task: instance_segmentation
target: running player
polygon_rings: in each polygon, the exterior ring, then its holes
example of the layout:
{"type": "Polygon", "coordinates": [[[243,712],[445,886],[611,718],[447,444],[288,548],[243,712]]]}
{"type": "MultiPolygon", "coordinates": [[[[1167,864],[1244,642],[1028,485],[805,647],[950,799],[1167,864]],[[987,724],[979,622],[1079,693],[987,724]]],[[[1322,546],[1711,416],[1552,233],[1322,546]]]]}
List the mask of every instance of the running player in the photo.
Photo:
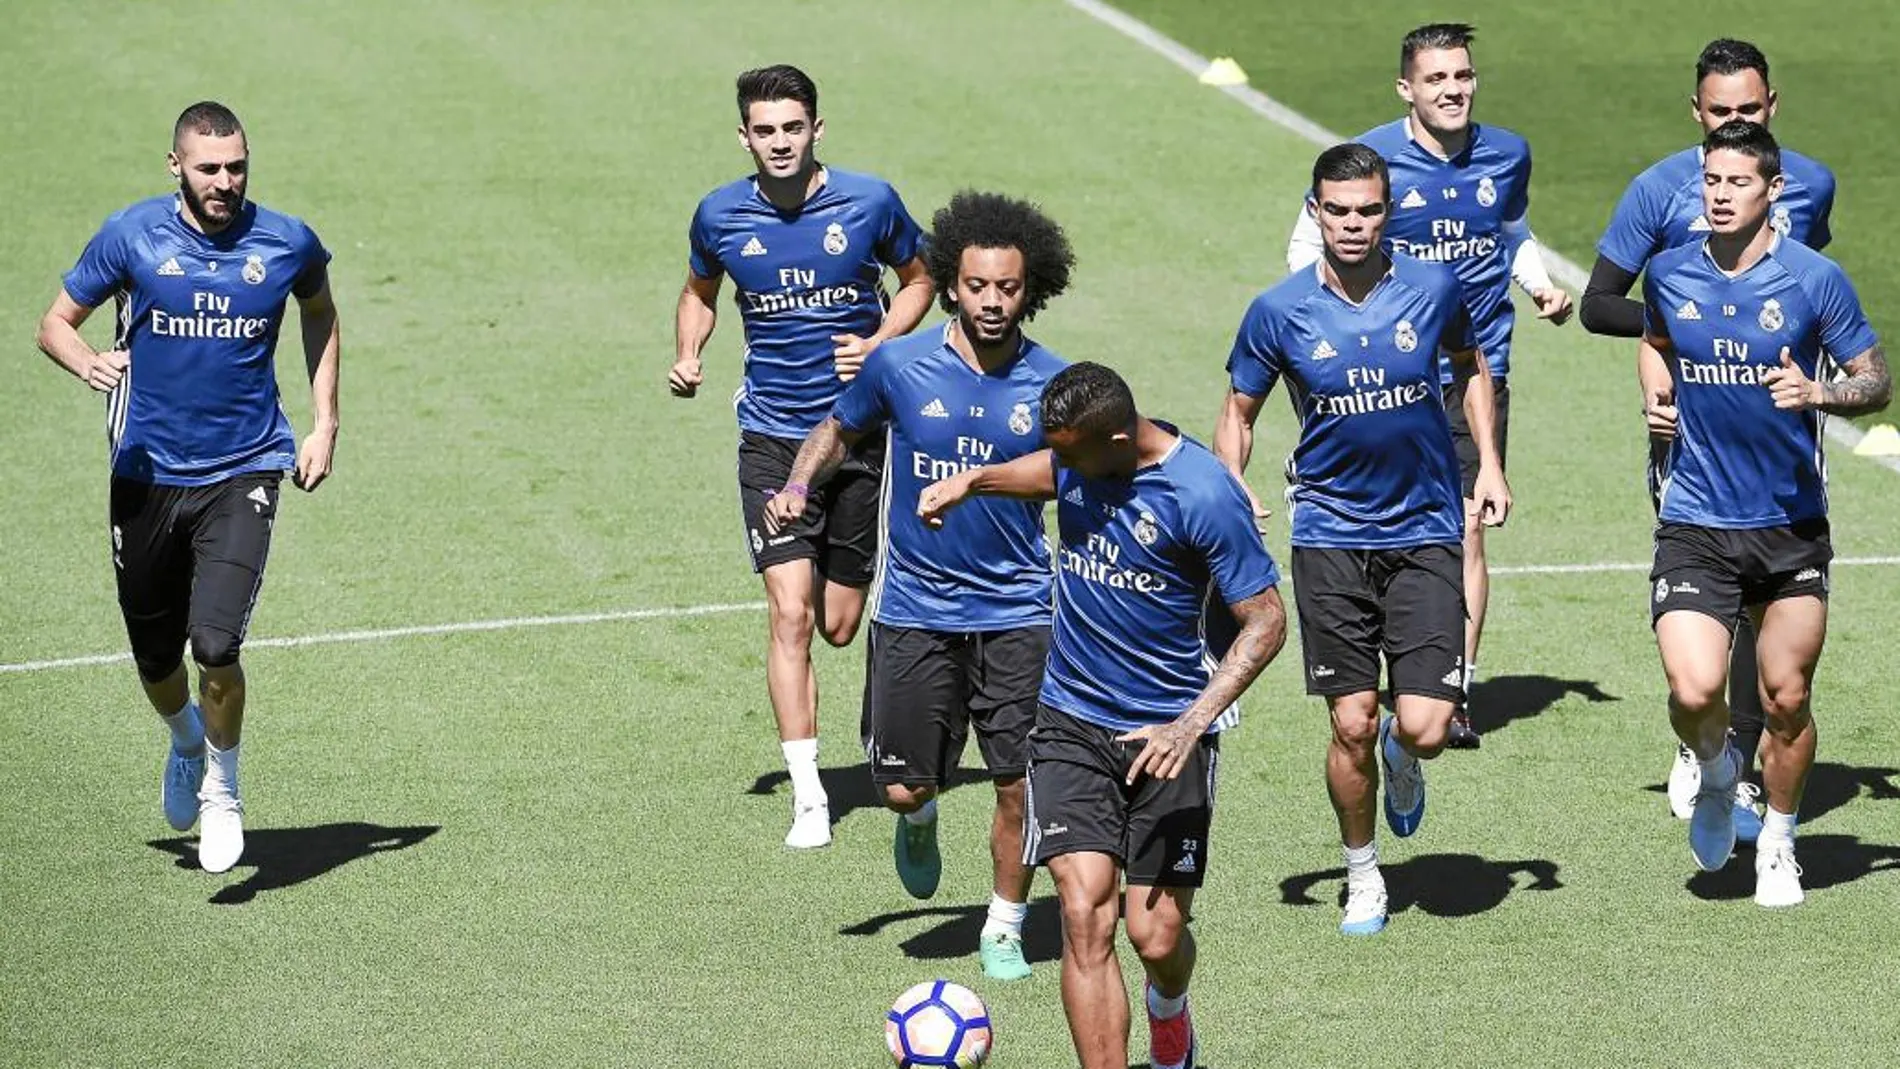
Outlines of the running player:
{"type": "MultiPolygon", "coordinates": [[[[1710,225],[1703,213],[1702,147],[1698,144],[1665,158],[1638,175],[1625,191],[1598,246],[1599,253],[1581,303],[1580,319],[1586,330],[1603,335],[1635,338],[1643,334],[1642,302],[1626,297],[1652,256],[1706,236],[1710,225]]],[[[1769,125],[1780,101],[1769,81],[1769,64],[1759,49],[1744,41],[1719,39],[1706,46],[1696,63],[1696,88],[1690,100],[1693,115],[1705,134],[1737,118],[1769,125]]],[[[1770,213],[1770,227],[1818,251],[1828,246],[1835,179],[1824,165],[1785,148],[1781,152],[1783,191],[1770,213]]],[[[1729,678],[1740,682],[1729,696],[1733,729],[1744,764],[1744,778],[1737,784],[1737,828],[1742,841],[1753,841],[1761,828],[1754,800],[1759,791],[1748,779],[1764,729],[1761,701],[1750,681],[1757,677],[1750,620],[1740,615],[1729,678]]],[[[1698,764],[1687,746],[1679,748],[1668,779],[1668,799],[1676,817],[1688,820],[1698,788],[1698,764]]],[[[1669,443],[1652,439],[1650,474],[1652,499],[1659,495],[1669,443]]]]}
{"type": "Polygon", "coordinates": [[[170,732],[161,796],[166,820],[180,832],[200,823],[199,863],[209,873],[228,872],[244,853],[238,761],[247,687],[239,655],[265,567],[284,472],[304,491],[314,491],[329,476],[338,425],[339,327],[327,277],[328,252],[307,224],[248,201],[248,138],[235,114],[209,100],[187,107],[175,124],[168,164],[178,190],[133,204],[109,217],[86,247],[39,325],[38,346],[53,360],[107,398],[108,438],[111,451],[110,526],[119,600],[142,689],[170,732]],[[313,396],[314,428],[299,446],[281,406],[272,361],[287,300],[296,297],[313,396]],[[107,298],[117,305],[117,329],[111,349],[96,352],[78,330],[107,298]],[[193,701],[183,657],[187,641],[198,667],[198,699],[193,701]]]}
{"type": "Polygon", "coordinates": [[[823,133],[815,84],[797,67],[776,66],[744,72],[737,79],[740,143],[752,156],[757,173],[714,190],[700,202],[691,225],[689,270],[676,313],[676,356],[668,381],[675,396],[694,397],[703,380],[702,353],[715,325],[717,296],[724,276],[731,275],[746,337],[744,381],[736,394],[740,503],[754,570],[764,578],[769,614],[767,684],[793,789],[793,822],[784,842],[795,849],[823,846],[831,841],[829,808],[817,765],[817,686],[809,652],[814,630],[833,646],[847,646],[858,630],[876,553],[878,498],[883,459],[882,438],[867,439],[796,524],[767,538],[764,506],[786,483],[799,442],[829,413],[838,395],[876,344],[914,329],[930,306],[932,289],[921,254],[922,234],[893,189],[880,179],[821,166],[814,154],[823,133]],[[885,266],[895,267],[901,290],[888,301],[881,282],[885,266]]]}
{"type": "MultiPolygon", "coordinates": [[[[1472,121],[1478,80],[1470,49],[1475,29],[1461,22],[1421,25],[1402,40],[1397,91],[1409,109],[1406,115],[1354,139],[1375,149],[1386,160],[1394,190],[1403,190],[1383,231],[1388,252],[1452,265],[1465,289],[1477,343],[1487,359],[1494,384],[1496,443],[1500,466],[1506,457],[1511,396],[1508,381],[1515,313],[1510,291],[1513,280],[1534,300],[1540,318],[1561,325],[1572,313],[1572,296],[1552,282],[1528,222],[1531,151],[1525,139],[1510,130],[1472,121]]],[[[1463,580],[1467,613],[1464,647],[1464,686],[1467,696],[1477,672],[1477,652],[1486,618],[1489,584],[1484,532],[1473,500],[1480,455],[1464,412],[1462,389],[1448,367],[1441,370],[1447,412],[1457,449],[1465,511],[1463,530],[1463,580]]],[[[1286,252],[1290,271],[1311,267],[1323,254],[1320,226],[1310,202],[1302,213],[1286,252]]],[[[1475,749],[1481,741],[1462,702],[1452,721],[1450,747],[1475,749]]]]}
{"type": "Polygon", "coordinates": [[[1655,541],[1651,612],[1670,693],[1671,723],[1700,766],[1689,831],[1696,865],[1710,871],[1727,864],[1736,842],[1735,790],[1745,757],[1728,740],[1727,679],[1735,619],[1745,609],[1755,622],[1759,687],[1767,720],[1761,766],[1769,802],[1755,856],[1757,903],[1774,908],[1803,900],[1793,841],[1798,804],[1817,749],[1809,691],[1826,632],[1830,545],[1821,427],[1825,414],[1856,416],[1884,409],[1891,395],[1890,371],[1852,285],[1836,264],[1777,230],[1772,219],[1785,186],[1777,144],[1763,125],[1737,120],[1708,133],[1702,148],[1706,239],[1663,252],[1650,262],[1644,280],[1645,336],[1639,350],[1651,429],[1672,437],[1655,541]]]}
{"type": "Polygon", "coordinates": [[[1052,576],[1040,504],[984,500],[954,514],[939,533],[926,528],[911,505],[925,485],[955,470],[1007,461],[1045,448],[1040,415],[1041,391],[1064,363],[1019,329],[1068,287],[1074,257],[1063,229],[1029,203],[993,194],[963,191],[933,217],[926,262],[941,303],[955,317],[939,330],[923,330],[881,346],[800,449],[786,488],[766,507],[767,534],[797,524],[815,487],[822,486],[867,435],[889,428],[892,465],[886,501],[884,559],[873,616],[866,696],[866,741],[874,780],[887,807],[899,814],[893,843],[897,873],[905,889],[919,900],[933,897],[941,877],[936,796],[955,768],[972,724],[997,796],[992,824],[993,893],[978,946],[983,970],[997,980],[1029,976],[1020,936],[1033,869],[1022,861],[1025,750],[1048,648],[1052,576]]]}
{"type": "Polygon", "coordinates": [[[1053,638],[1029,747],[1026,861],[1047,865],[1056,883],[1063,917],[1062,998],[1082,1069],[1126,1069],[1129,1025],[1128,1003],[1115,950],[1119,903],[1146,975],[1151,1065],[1158,1069],[1195,1066],[1196,1039],[1186,1001],[1197,949],[1186,922],[1207,868],[1220,728],[1229,708],[1279,650],[1286,630],[1276,568],[1257,535],[1244,489],[1207,450],[1168,425],[1140,417],[1126,383],[1104,366],[1081,362],[1057,374],[1043,393],[1041,420],[1052,451],[958,473],[925,489],[917,506],[926,523],[949,523],[944,513],[974,493],[1039,501],[1057,499],[1059,539],[1053,638]],[[1201,631],[1204,598],[1218,589],[1240,626],[1231,646],[1212,671],[1201,631]]]}
{"type": "Polygon", "coordinates": [[[1325,256],[1255,299],[1242,320],[1228,363],[1231,385],[1216,435],[1215,451],[1237,477],[1244,476],[1259,412],[1276,382],[1285,377],[1302,430],[1288,465],[1292,564],[1309,693],[1326,699],[1334,729],[1325,769],[1349,870],[1342,932],[1361,936],[1383,930],[1387,916],[1385,884],[1377,866],[1374,804],[1383,761],[1386,823],[1401,838],[1415,833],[1425,809],[1422,758],[1435,757],[1447,744],[1451,718],[1464,692],[1461,540],[1463,525],[1457,458],[1438,371],[1448,355],[1481,462],[1472,493],[1482,523],[1502,524],[1511,501],[1495,445],[1491,383],[1473,335],[1464,289],[1450,266],[1386,253],[1380,237],[1393,198],[1386,163],[1373,147],[1349,142],[1324,151],[1314,164],[1311,196],[1320,220],[1325,256]],[[1384,654],[1396,716],[1380,716],[1380,654],[1384,654]]]}

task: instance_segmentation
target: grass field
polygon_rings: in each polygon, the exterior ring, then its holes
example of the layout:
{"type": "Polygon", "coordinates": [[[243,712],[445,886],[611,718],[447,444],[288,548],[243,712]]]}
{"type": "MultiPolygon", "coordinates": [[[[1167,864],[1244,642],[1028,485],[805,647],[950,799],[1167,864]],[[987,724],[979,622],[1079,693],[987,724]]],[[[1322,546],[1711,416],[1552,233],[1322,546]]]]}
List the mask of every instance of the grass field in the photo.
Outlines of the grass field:
{"type": "MultiPolygon", "coordinates": [[[[664,392],[687,219],[699,195],[747,167],[732,137],[731,74],[760,62],[797,61],[820,78],[830,161],[888,176],[922,217],[966,184],[1034,197],[1070,228],[1080,261],[1075,287],[1035,324],[1040,341],[1126,370],[1147,410],[1210,432],[1232,329],[1251,294],[1271,282],[1314,149],[1061,3],[606,5],[283,3],[255,11],[130,0],[84,4],[84,34],[67,7],[12,5],[0,55],[17,206],[0,236],[0,314],[16,354],[0,409],[0,500],[6,501],[0,664],[122,650],[106,540],[100,401],[32,351],[32,327],[79,248],[109,209],[165,188],[165,133],[184,103],[215,95],[252,130],[254,198],[309,219],[330,247],[344,334],[343,427],[335,481],[286,505],[252,636],[262,639],[547,615],[660,611],[644,618],[254,649],[244,776],[251,851],[227,877],[205,876],[157,813],[161,740],[126,664],[0,672],[7,775],[0,790],[0,1063],[9,1066],[877,1066],[882,1008],[908,984],[938,974],[975,986],[999,1020],[998,1067],[1070,1064],[1057,990],[1055,911],[1039,881],[1027,940],[1039,974],[1013,987],[984,982],[971,951],[986,891],[987,788],[966,785],[946,796],[946,885],[933,903],[907,900],[889,872],[889,827],[853,745],[860,651],[819,655],[836,846],[796,856],[778,846],[790,810],[763,685],[761,593],[745,567],[730,482],[739,328],[729,309],[711,349],[707,398],[678,403],[664,392]]],[[[1336,935],[1339,850],[1320,775],[1326,723],[1288,656],[1266,672],[1226,753],[1194,996],[1207,1065],[1888,1066],[1900,1044],[1891,957],[1900,890],[1900,773],[1890,718],[1900,522],[1893,472],[1845,455],[1834,462],[1836,539],[1841,565],[1816,707],[1824,738],[1800,838],[1810,902],[1787,914],[1756,909],[1746,856],[1720,875],[1693,877],[1685,837],[1657,792],[1671,750],[1644,603],[1649,521],[1626,347],[1531,323],[1519,340],[1511,471],[1521,510],[1493,544],[1499,570],[1476,705],[1486,747],[1431,766],[1432,816],[1416,840],[1383,843],[1397,913],[1383,937],[1350,943],[1336,935]]],[[[1626,15],[1594,24],[1481,4],[1488,116],[1527,131],[1539,149],[1537,227],[1581,257],[1627,173],[1691,135],[1678,102],[1695,47],[1733,26],[1686,16],[1672,39],[1632,39],[1626,15]],[[1534,70],[1549,96],[1515,101],[1510,81],[1534,70]]],[[[1894,105],[1862,93],[1847,62],[1893,18],[1868,2],[1763,41],[1786,74],[1789,137],[1842,173],[1841,254],[1858,276],[1884,263],[1876,204],[1894,149],[1825,125],[1894,105]]],[[[1339,24],[1288,18],[1271,29],[1156,8],[1142,11],[1201,52],[1237,54],[1266,90],[1342,130],[1383,118],[1392,26],[1363,68],[1335,61],[1339,24]]],[[[1269,489],[1291,422],[1279,401],[1267,409],[1256,484],[1269,489]]],[[[292,420],[308,426],[308,391],[290,351],[281,361],[292,420]]],[[[1877,327],[1892,305],[1862,280],[1877,327]]]]}

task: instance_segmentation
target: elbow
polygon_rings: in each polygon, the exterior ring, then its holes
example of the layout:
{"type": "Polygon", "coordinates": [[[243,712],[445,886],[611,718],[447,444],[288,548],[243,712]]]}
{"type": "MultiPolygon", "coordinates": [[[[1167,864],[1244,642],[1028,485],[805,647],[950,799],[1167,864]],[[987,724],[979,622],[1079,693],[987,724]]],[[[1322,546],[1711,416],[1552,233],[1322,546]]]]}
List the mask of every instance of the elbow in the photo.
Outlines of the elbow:
{"type": "Polygon", "coordinates": [[[1578,314],[1579,321],[1585,330],[1594,334],[1610,334],[1610,325],[1605,316],[1606,311],[1604,295],[1587,289],[1579,301],[1578,314]]]}

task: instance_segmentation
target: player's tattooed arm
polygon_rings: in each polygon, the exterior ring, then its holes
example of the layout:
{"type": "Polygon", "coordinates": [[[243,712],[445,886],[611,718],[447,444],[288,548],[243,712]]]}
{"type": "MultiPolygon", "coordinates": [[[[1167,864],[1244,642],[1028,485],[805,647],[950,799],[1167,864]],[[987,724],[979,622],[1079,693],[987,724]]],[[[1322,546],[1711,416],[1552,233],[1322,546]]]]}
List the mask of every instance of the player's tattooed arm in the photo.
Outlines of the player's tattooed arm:
{"type": "Polygon", "coordinates": [[[1028,500],[1052,500],[1056,494],[1054,454],[1052,450],[1044,449],[999,465],[987,465],[970,469],[926,486],[920,494],[917,508],[918,514],[930,527],[940,527],[947,512],[972,496],[997,496],[1028,500]]]}
{"type": "Polygon", "coordinates": [[[1856,416],[1880,411],[1886,408],[1891,398],[1893,381],[1881,346],[1875,345],[1844,364],[1845,377],[1832,382],[1820,384],[1821,408],[1828,413],[1845,416],[1856,416]]]}
{"type": "Polygon", "coordinates": [[[1116,741],[1143,741],[1145,746],[1130,766],[1126,781],[1132,785],[1143,773],[1162,779],[1173,779],[1181,772],[1206,728],[1240,697],[1282,649],[1286,635],[1286,612],[1276,587],[1229,605],[1241,629],[1197,699],[1180,717],[1165,725],[1142,728],[1122,736],[1116,741]]]}
{"type": "Polygon", "coordinates": [[[816,427],[802,444],[791,467],[786,484],[767,504],[765,514],[767,533],[772,534],[795,523],[802,517],[812,488],[823,485],[845,460],[849,450],[861,440],[864,435],[845,429],[836,416],[829,416],[816,427]]]}

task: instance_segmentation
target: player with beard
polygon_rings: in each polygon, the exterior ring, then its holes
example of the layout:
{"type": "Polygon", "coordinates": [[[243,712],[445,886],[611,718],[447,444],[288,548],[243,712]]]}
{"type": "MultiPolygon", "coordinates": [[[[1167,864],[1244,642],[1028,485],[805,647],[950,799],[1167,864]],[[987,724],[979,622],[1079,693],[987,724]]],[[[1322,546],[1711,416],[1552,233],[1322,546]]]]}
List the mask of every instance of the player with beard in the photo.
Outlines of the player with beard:
{"type": "MultiPolygon", "coordinates": [[[[1477,343],[1488,360],[1495,396],[1496,448],[1501,465],[1506,458],[1511,394],[1508,382],[1515,318],[1510,286],[1515,282],[1536,303],[1539,317],[1560,325],[1572,315],[1572,297],[1552,282],[1528,222],[1531,150],[1520,134],[1472,119],[1479,82],[1470,47],[1476,30],[1465,23],[1421,25],[1402,39],[1397,94],[1408,106],[1407,114],[1354,139],[1377,150],[1387,163],[1396,200],[1383,232],[1388,252],[1452,265],[1466,291],[1477,343]]],[[[1462,388],[1448,366],[1441,369],[1447,412],[1457,447],[1464,504],[1463,563],[1467,619],[1464,629],[1464,688],[1468,695],[1477,673],[1478,648],[1486,620],[1489,585],[1484,529],[1473,497],[1480,456],[1464,411],[1462,388]]],[[[1305,269],[1323,257],[1322,239],[1315,206],[1306,206],[1288,248],[1289,270],[1305,269]]],[[[1462,701],[1452,720],[1451,748],[1476,748],[1481,740],[1462,701]]]]}
{"type": "Polygon", "coordinates": [[[741,508],[754,570],[763,577],[768,607],[767,686],[793,791],[793,821],[784,843],[796,849],[830,844],[830,808],[817,766],[817,682],[810,656],[814,632],[838,648],[855,638],[875,566],[883,440],[868,438],[796,523],[767,534],[765,504],[785,487],[799,443],[830,413],[839,394],[879,342],[910,332],[928,310],[933,293],[921,253],[923,236],[893,188],[879,178],[824,166],[814,156],[824,131],[814,82],[798,68],[781,65],[743,72],[737,79],[740,143],[751,156],[755,173],[714,190],[700,201],[689,230],[689,270],[676,313],[676,357],[667,381],[675,397],[692,398],[704,380],[702,354],[715,326],[717,297],[724,277],[731,276],[745,333],[744,379],[735,397],[740,433],[738,471],[741,508]],[[901,289],[887,298],[882,275],[893,267],[901,289]]]}
{"type": "Polygon", "coordinates": [[[937,796],[954,771],[972,726],[996,792],[991,834],[993,892],[978,947],[985,975],[1008,981],[1028,976],[1020,934],[1033,870],[1022,861],[1025,751],[1048,645],[1052,577],[1040,506],[1018,501],[984,501],[958,512],[937,532],[917,518],[914,505],[922,488],[951,471],[1007,461],[1045,448],[1040,411],[1042,389],[1065,363],[1020,330],[1068,286],[1074,259],[1063,229],[1031,204],[994,194],[964,191],[934,216],[925,260],[949,323],[880,345],[798,452],[786,487],[766,507],[768,533],[796,525],[813,497],[869,435],[889,433],[889,464],[882,566],[869,642],[864,731],[874,781],[886,806],[897,814],[893,855],[901,885],[918,900],[932,898],[941,880],[937,796]]]}
{"type": "MultiPolygon", "coordinates": [[[[1658,162],[1630,181],[1598,246],[1599,253],[1582,300],[1580,318],[1586,330],[1607,336],[1637,338],[1643,333],[1643,304],[1626,296],[1651,259],[1662,251],[1703,239],[1710,231],[1703,204],[1703,148],[1697,143],[1658,162]]],[[[1719,39],[1707,45],[1698,58],[1690,109],[1705,136],[1729,121],[1743,120],[1769,127],[1781,100],[1769,80],[1769,62],[1757,47],[1745,41],[1719,39]]],[[[1736,822],[1739,839],[1754,842],[1762,824],[1756,808],[1757,786],[1749,780],[1764,731],[1764,713],[1752,682],[1758,675],[1751,621],[1745,613],[1738,616],[1729,679],[1737,684],[1728,699],[1737,748],[1743,759],[1743,777],[1737,781],[1736,822]]],[[[1831,241],[1830,218],[1836,184],[1832,172],[1817,161],[1785,148],[1780,150],[1782,190],[1769,214],[1771,228],[1819,252],[1831,241]]],[[[1689,820],[1699,785],[1699,765],[1689,747],[1680,745],[1667,780],[1667,798],[1676,817],[1689,820]]],[[[1659,508],[1670,442],[1652,437],[1648,472],[1653,504],[1659,508]]]]}
{"type": "Polygon", "coordinates": [[[313,491],[329,476],[338,426],[339,321],[328,285],[328,252],[306,223],[248,201],[248,139],[235,114],[208,100],[188,107],[176,121],[168,163],[179,189],[132,205],[109,217],[86,247],[39,325],[38,346],[54,361],[107,398],[111,475],[109,517],[119,599],[135,664],[147,698],[170,731],[161,794],[165,818],[178,831],[200,824],[199,863],[209,873],[229,871],[245,850],[237,762],[248,687],[239,654],[262,579],[284,472],[304,491],[313,491]],[[302,345],[311,380],[315,426],[299,447],[281,405],[272,360],[287,300],[298,300],[302,345]],[[81,325],[109,298],[117,304],[117,328],[111,348],[97,352],[80,334],[81,325]],[[187,641],[199,669],[195,701],[183,657],[187,641]]]}
{"type": "Polygon", "coordinates": [[[1793,906],[1804,899],[1794,848],[1795,817],[1817,746],[1809,694],[1826,633],[1831,548],[1822,436],[1824,415],[1857,416],[1881,410],[1892,395],[1889,369],[1851,283],[1836,264],[1779,231],[1771,220],[1785,186],[1778,147],[1764,125],[1736,120],[1707,134],[1701,155],[1707,239],[1666,251],[1649,262],[1644,279],[1645,335],[1638,352],[1650,428],[1671,442],[1659,504],[1650,610],[1669,688],[1672,727],[1699,764],[1688,837],[1697,866],[1712,871],[1727,864],[1736,841],[1736,793],[1745,757],[1727,738],[1730,718],[1725,699],[1736,618],[1745,611],[1755,624],[1757,679],[1767,721],[1761,759],[1768,806],[1756,848],[1756,902],[1768,907],[1793,906]]]}

